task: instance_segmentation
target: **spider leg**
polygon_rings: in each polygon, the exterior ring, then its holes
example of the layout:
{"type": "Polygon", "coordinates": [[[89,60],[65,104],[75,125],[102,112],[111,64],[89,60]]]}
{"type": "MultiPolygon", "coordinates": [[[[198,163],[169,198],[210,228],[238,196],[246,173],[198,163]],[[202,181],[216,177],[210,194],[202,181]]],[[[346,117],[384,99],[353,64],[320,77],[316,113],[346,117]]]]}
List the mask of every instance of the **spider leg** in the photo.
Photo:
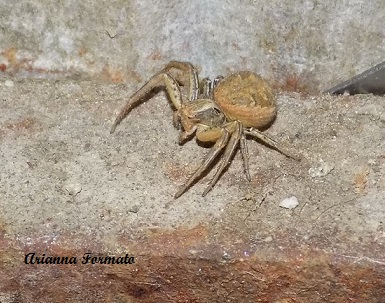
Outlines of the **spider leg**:
{"type": "Polygon", "coordinates": [[[213,92],[215,88],[223,78],[222,76],[217,76],[213,81],[208,78],[206,78],[202,79],[199,83],[199,92],[201,96],[201,98],[208,98],[213,99],[213,92]]]}
{"type": "Polygon", "coordinates": [[[240,148],[243,161],[244,171],[245,171],[246,179],[251,182],[251,178],[249,170],[249,158],[247,142],[247,141],[245,136],[243,132],[242,135],[240,139],[240,148]]]}
{"type": "Polygon", "coordinates": [[[181,187],[175,195],[174,198],[177,198],[181,196],[197,179],[202,174],[218,155],[221,151],[227,144],[229,140],[230,134],[226,129],[223,129],[221,136],[216,142],[202,164],[189,179],[186,183],[186,184],[181,187]]]}
{"type": "Polygon", "coordinates": [[[185,141],[191,137],[196,130],[197,128],[198,127],[194,126],[189,130],[187,131],[185,130],[181,132],[180,133],[178,139],[179,144],[182,145],[185,141]]]}
{"type": "Polygon", "coordinates": [[[171,61],[165,66],[164,71],[166,72],[171,71],[169,70],[173,68],[178,69],[184,72],[187,72],[189,76],[189,87],[188,100],[192,101],[198,98],[199,85],[198,80],[198,74],[195,68],[192,64],[188,62],[175,61],[171,61]]]}
{"type": "Polygon", "coordinates": [[[243,128],[241,123],[239,122],[235,122],[235,128],[225,149],[223,157],[221,161],[218,169],[213,178],[201,196],[205,196],[213,187],[218,180],[221,175],[226,167],[229,165],[231,158],[243,134],[243,128]]]}
{"type": "Polygon", "coordinates": [[[201,98],[208,98],[212,99],[212,81],[208,78],[203,78],[199,83],[199,93],[201,98]]]}
{"type": "Polygon", "coordinates": [[[215,88],[219,83],[223,78],[224,80],[224,77],[220,75],[218,75],[214,80],[213,82],[212,89],[216,89],[215,88]]]}
{"type": "Polygon", "coordinates": [[[182,98],[179,85],[175,79],[169,74],[164,72],[162,72],[155,75],[136,92],[130,98],[126,104],[122,109],[115,120],[111,128],[110,133],[114,132],[117,126],[125,117],[139,101],[140,101],[151,91],[156,87],[163,85],[165,85],[169,96],[172,102],[176,109],[180,108],[182,104],[182,98]]]}
{"type": "Polygon", "coordinates": [[[270,138],[266,135],[260,131],[256,129],[250,128],[251,129],[246,129],[245,128],[244,133],[250,135],[259,139],[268,145],[272,147],[287,157],[295,160],[300,161],[300,157],[297,156],[292,154],[288,151],[282,147],[274,140],[270,138]]]}

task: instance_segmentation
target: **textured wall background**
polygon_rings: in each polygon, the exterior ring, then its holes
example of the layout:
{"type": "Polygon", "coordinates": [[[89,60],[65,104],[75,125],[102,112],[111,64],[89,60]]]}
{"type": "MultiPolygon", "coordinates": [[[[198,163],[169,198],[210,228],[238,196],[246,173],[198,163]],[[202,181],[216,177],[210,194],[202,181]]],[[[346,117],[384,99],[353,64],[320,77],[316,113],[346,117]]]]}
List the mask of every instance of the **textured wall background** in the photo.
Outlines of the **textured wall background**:
{"type": "Polygon", "coordinates": [[[385,153],[385,105],[383,97],[368,95],[345,96],[313,95],[290,92],[277,94],[278,116],[267,134],[302,157],[300,162],[288,159],[275,151],[249,140],[251,182],[245,182],[241,157],[238,153],[213,190],[205,197],[200,197],[214,171],[205,176],[177,201],[172,198],[176,190],[198,166],[208,151],[193,140],[182,146],[177,145],[178,132],[172,125],[172,110],[162,93],[132,111],[112,136],[109,131],[117,113],[137,86],[171,59],[188,60],[199,66],[202,76],[214,76],[241,69],[257,70],[279,88],[304,92],[315,92],[332,86],[384,60],[384,38],[385,2],[381,0],[267,1],[225,0],[195,1],[9,0],[0,0],[0,302],[244,302],[374,302],[384,302],[385,294],[385,153]],[[82,256],[89,251],[102,256],[134,254],[138,262],[128,267],[101,265],[33,265],[24,263],[24,256],[31,252],[49,256],[82,256]],[[280,207],[282,201],[294,196],[298,201],[298,207],[291,209],[280,207]],[[30,77],[56,78],[39,80],[30,77]]]}
{"type": "Polygon", "coordinates": [[[0,70],[6,74],[10,73],[22,76],[89,77],[118,82],[141,82],[171,59],[188,60],[200,67],[203,76],[214,76],[240,69],[249,69],[257,71],[285,89],[293,90],[312,91],[329,87],[358,73],[382,61],[385,49],[383,21],[385,16],[385,2],[381,0],[366,1],[362,0],[319,1],[315,0],[260,1],[254,0],[225,1],[221,0],[199,1],[137,1],[133,0],[93,1],[80,1],[22,0],[14,1],[0,0],[0,70]]]}

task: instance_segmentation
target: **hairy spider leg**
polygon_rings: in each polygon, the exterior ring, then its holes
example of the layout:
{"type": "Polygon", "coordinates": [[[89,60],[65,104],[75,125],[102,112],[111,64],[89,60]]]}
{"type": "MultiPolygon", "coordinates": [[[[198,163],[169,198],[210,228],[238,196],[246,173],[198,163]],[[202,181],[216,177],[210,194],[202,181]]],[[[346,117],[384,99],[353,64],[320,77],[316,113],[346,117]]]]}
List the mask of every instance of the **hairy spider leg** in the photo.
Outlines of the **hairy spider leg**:
{"type": "Polygon", "coordinates": [[[243,132],[243,127],[241,123],[237,121],[230,123],[232,124],[231,126],[232,130],[230,140],[229,140],[218,168],[213,178],[201,196],[205,196],[214,186],[220,177],[224,170],[229,164],[231,160],[231,158],[242,136],[243,132]]]}
{"type": "Polygon", "coordinates": [[[202,79],[199,84],[199,93],[202,99],[203,98],[208,98],[212,99],[212,82],[209,78],[205,77],[207,78],[202,79]]]}
{"type": "Polygon", "coordinates": [[[286,157],[299,161],[301,160],[301,158],[295,155],[293,155],[282,147],[274,140],[270,138],[266,135],[260,131],[256,129],[250,128],[251,129],[246,129],[245,128],[244,133],[252,136],[257,138],[275,149],[279,152],[286,156],[286,157]]]}
{"type": "Polygon", "coordinates": [[[195,172],[188,180],[178,191],[175,195],[174,197],[177,198],[181,196],[200,176],[208,167],[218,155],[221,151],[227,144],[229,140],[230,134],[228,130],[224,129],[223,128],[221,136],[216,142],[212,148],[204,161],[201,165],[195,172]]]}
{"type": "Polygon", "coordinates": [[[212,89],[214,89],[219,83],[223,78],[224,80],[224,77],[220,75],[216,77],[213,82],[212,89]]]}
{"type": "Polygon", "coordinates": [[[190,101],[192,101],[198,98],[199,85],[198,81],[198,74],[195,67],[190,63],[188,62],[175,61],[171,61],[165,66],[164,70],[165,72],[169,72],[170,70],[174,68],[188,73],[189,78],[188,99],[190,101]]]}
{"type": "Polygon", "coordinates": [[[222,76],[217,76],[213,81],[208,78],[207,77],[201,80],[199,84],[199,91],[203,99],[204,98],[208,98],[213,99],[213,92],[215,88],[224,77],[222,76]]]}
{"type": "Polygon", "coordinates": [[[118,125],[132,109],[138,102],[142,101],[143,98],[156,87],[163,85],[165,85],[169,96],[173,104],[177,110],[181,108],[182,104],[182,98],[179,86],[177,82],[169,73],[162,72],[155,75],[136,92],[130,98],[126,104],[122,109],[115,120],[115,121],[111,128],[110,133],[113,133],[118,125]]]}
{"type": "Polygon", "coordinates": [[[249,158],[247,142],[247,141],[245,136],[243,132],[242,135],[240,139],[240,147],[243,163],[244,171],[246,176],[246,180],[251,181],[251,178],[249,170],[249,158]]]}

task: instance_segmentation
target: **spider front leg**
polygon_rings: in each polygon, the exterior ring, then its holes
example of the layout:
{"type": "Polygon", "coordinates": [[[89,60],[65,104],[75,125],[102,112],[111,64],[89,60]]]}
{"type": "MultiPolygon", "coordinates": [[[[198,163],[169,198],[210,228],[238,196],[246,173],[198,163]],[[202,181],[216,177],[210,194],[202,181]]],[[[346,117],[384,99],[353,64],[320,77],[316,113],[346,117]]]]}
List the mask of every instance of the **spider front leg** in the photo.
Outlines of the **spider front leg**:
{"type": "Polygon", "coordinates": [[[229,164],[238,144],[238,143],[243,135],[243,127],[241,123],[237,121],[233,122],[227,127],[231,128],[228,130],[231,132],[231,136],[226,147],[224,152],[223,157],[220,162],[219,166],[213,178],[201,196],[205,196],[214,186],[220,177],[224,170],[229,164]]]}
{"type": "Polygon", "coordinates": [[[182,107],[182,98],[179,85],[175,79],[169,74],[164,72],[162,72],[155,75],[136,92],[130,98],[126,104],[119,113],[114,123],[111,128],[110,133],[113,133],[118,125],[132,109],[139,102],[143,100],[145,96],[155,88],[162,85],[165,85],[169,96],[175,108],[178,110],[182,107]]]}
{"type": "MultiPolygon", "coordinates": [[[[198,74],[195,67],[190,63],[188,62],[175,61],[171,61],[165,66],[164,71],[168,73],[172,68],[177,69],[182,71],[188,74],[189,79],[188,100],[192,101],[198,98],[199,85],[198,80],[198,74]]],[[[182,79],[176,78],[179,82],[185,82],[180,80],[182,79]]]]}
{"type": "MultiPolygon", "coordinates": [[[[174,198],[178,198],[179,197],[192,185],[209,166],[227,144],[229,140],[230,136],[230,133],[225,129],[221,129],[220,131],[221,133],[219,138],[214,145],[204,161],[201,165],[182,187],[181,187],[175,195],[174,198]]],[[[204,130],[202,131],[197,133],[197,134],[198,139],[200,134],[204,135],[205,131],[204,130]]],[[[210,133],[210,130],[206,131],[210,133]]]]}

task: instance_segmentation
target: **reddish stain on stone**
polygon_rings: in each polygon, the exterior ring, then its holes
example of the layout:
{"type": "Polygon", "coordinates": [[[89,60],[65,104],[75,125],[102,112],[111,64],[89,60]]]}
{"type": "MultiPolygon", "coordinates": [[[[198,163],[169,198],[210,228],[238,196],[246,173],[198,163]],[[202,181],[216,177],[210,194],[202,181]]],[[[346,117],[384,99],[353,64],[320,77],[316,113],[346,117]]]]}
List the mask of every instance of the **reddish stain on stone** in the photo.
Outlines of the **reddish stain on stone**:
{"type": "Polygon", "coordinates": [[[156,50],[152,52],[148,57],[148,59],[155,61],[158,61],[163,60],[164,56],[163,55],[160,51],[156,50]]]}
{"type": "Polygon", "coordinates": [[[38,123],[38,121],[33,117],[27,116],[29,117],[25,117],[17,121],[5,124],[5,127],[11,130],[17,131],[21,131],[26,130],[24,131],[29,131],[34,130],[38,123]]]}
{"type": "Polygon", "coordinates": [[[219,241],[217,233],[212,233],[207,225],[199,225],[193,228],[179,228],[175,230],[153,230],[135,239],[120,239],[120,250],[136,255],[136,263],[129,265],[117,264],[113,265],[55,264],[24,264],[25,253],[36,252],[41,255],[78,256],[80,260],[83,253],[90,252],[103,256],[110,251],[89,236],[80,241],[72,236],[62,234],[59,240],[50,241],[43,237],[32,238],[25,244],[5,238],[6,228],[0,226],[0,290],[4,296],[15,298],[12,302],[192,302],[316,302],[382,302],[385,294],[384,269],[379,265],[356,262],[351,259],[328,252],[314,245],[315,249],[299,245],[298,239],[290,238],[287,243],[283,243],[284,237],[276,239],[277,243],[253,245],[254,252],[248,257],[235,257],[228,245],[222,246],[226,242],[237,242],[242,235],[229,234],[226,229],[221,234],[229,241],[219,241]],[[233,257],[218,258],[218,253],[223,255],[223,250],[233,257]],[[81,247],[72,247],[74,242],[83,243],[81,247]],[[192,246],[196,249],[196,254],[191,254],[192,246]]]}
{"type": "Polygon", "coordinates": [[[7,49],[2,52],[3,56],[7,59],[11,66],[16,66],[17,64],[16,53],[17,55],[17,49],[15,48],[11,48],[7,49]]]}
{"type": "Polygon", "coordinates": [[[282,86],[281,85],[281,89],[285,91],[296,92],[307,92],[308,90],[305,84],[304,83],[304,79],[300,76],[296,74],[290,74],[292,75],[287,75],[282,86]]]}
{"type": "Polygon", "coordinates": [[[116,68],[111,67],[109,64],[105,64],[102,70],[102,77],[114,83],[123,83],[125,78],[123,72],[120,70],[116,68]]]}

